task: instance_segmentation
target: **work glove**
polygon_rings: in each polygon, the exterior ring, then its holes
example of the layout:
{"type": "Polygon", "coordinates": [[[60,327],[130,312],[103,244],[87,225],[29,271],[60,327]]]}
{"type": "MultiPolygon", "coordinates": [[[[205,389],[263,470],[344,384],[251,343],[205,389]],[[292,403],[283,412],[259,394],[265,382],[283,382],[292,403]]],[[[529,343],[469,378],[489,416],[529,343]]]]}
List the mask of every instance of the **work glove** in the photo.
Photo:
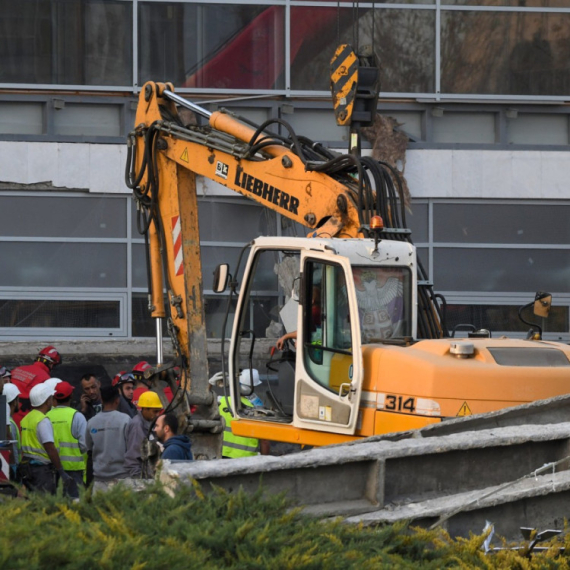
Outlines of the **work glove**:
{"type": "Polygon", "coordinates": [[[63,489],[65,495],[75,499],[79,499],[79,492],[76,481],[67,473],[63,469],[58,471],[59,474],[62,481],[63,489]]]}
{"type": "Polygon", "coordinates": [[[220,371],[212,376],[209,380],[209,384],[213,386],[220,387],[222,387],[224,382],[224,377],[227,378],[227,372],[225,375],[220,371]]]}

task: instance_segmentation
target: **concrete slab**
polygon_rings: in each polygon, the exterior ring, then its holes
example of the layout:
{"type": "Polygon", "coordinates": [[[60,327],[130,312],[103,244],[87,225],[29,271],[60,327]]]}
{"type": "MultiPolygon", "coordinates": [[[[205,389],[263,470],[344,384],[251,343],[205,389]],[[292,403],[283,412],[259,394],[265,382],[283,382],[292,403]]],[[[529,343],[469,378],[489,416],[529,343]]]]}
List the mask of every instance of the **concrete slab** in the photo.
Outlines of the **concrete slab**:
{"type": "Polygon", "coordinates": [[[407,521],[413,526],[432,526],[440,517],[453,513],[457,513],[441,525],[453,536],[467,536],[469,532],[481,533],[487,520],[494,523],[496,533],[508,540],[520,540],[520,527],[563,529],[565,513],[570,505],[570,471],[533,477],[517,482],[507,488],[500,485],[406,505],[387,505],[384,509],[345,518],[347,523],[371,526],[407,521]]]}
{"type": "Polygon", "coordinates": [[[402,505],[435,499],[441,500],[450,495],[487,488],[520,478],[550,462],[570,456],[568,444],[570,422],[554,425],[518,426],[454,434],[430,438],[414,438],[398,441],[363,442],[357,445],[343,445],[323,447],[283,457],[255,457],[183,464],[165,463],[160,476],[161,481],[175,492],[176,486],[194,480],[201,482],[204,492],[210,492],[214,486],[233,492],[240,488],[253,494],[261,486],[269,494],[285,491],[294,504],[306,506],[312,513],[341,515],[377,511],[388,505],[402,505]]]}

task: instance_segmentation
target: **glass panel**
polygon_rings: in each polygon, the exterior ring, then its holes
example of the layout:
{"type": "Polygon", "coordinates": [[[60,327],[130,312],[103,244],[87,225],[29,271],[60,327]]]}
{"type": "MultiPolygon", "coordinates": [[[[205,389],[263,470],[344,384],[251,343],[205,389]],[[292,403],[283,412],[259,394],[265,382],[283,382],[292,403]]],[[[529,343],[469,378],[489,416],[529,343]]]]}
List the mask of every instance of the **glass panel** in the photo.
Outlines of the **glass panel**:
{"type": "Polygon", "coordinates": [[[217,202],[206,200],[199,200],[199,209],[200,241],[226,241],[244,244],[262,235],[276,235],[276,214],[272,210],[258,206],[237,201],[233,203],[227,202],[217,202]]]}
{"type": "Polygon", "coordinates": [[[453,5],[478,6],[507,6],[518,7],[522,6],[526,7],[551,8],[568,8],[568,0],[442,0],[442,4],[453,5]]]}
{"type": "MultiPolygon", "coordinates": [[[[132,298],[132,337],[150,337],[154,338],[156,335],[156,326],[155,319],[152,318],[148,309],[148,300],[146,294],[138,293],[133,293],[132,298]]],[[[163,319],[162,324],[162,329],[164,338],[168,338],[168,334],[166,326],[166,319],[163,319]]]]}
{"type": "Polygon", "coordinates": [[[380,341],[386,339],[407,336],[411,336],[411,297],[410,293],[411,277],[409,270],[401,268],[375,267],[353,267],[353,273],[359,310],[362,344],[380,341]]]}
{"type": "Polygon", "coordinates": [[[172,81],[176,86],[183,87],[237,89],[284,89],[284,8],[276,6],[233,5],[140,2],[139,7],[139,56],[141,81],[172,81]]]}
{"type": "Polygon", "coordinates": [[[535,291],[567,292],[570,281],[570,251],[560,250],[536,250],[490,249],[434,248],[434,282],[438,291],[530,292],[535,291]]]}
{"type": "MultiPolygon", "coordinates": [[[[205,298],[206,325],[207,335],[208,338],[221,338],[224,320],[228,303],[228,296],[217,295],[215,296],[209,296],[205,298]]],[[[235,313],[237,298],[234,296],[228,317],[225,333],[226,338],[230,338],[233,325],[233,320],[235,313]]],[[[260,335],[265,337],[265,334],[260,335]]]]}
{"type": "Polygon", "coordinates": [[[72,301],[54,300],[0,300],[0,327],[23,328],[82,328],[120,328],[120,301],[98,301],[76,300],[72,301]]]}
{"type": "Polygon", "coordinates": [[[413,201],[406,210],[405,214],[407,227],[412,230],[412,238],[414,243],[427,243],[429,238],[428,235],[428,204],[422,203],[417,203],[413,201]]]}
{"type": "Polygon", "coordinates": [[[128,85],[132,83],[132,3],[112,0],[85,0],[81,2],[64,0],[19,0],[15,2],[0,0],[0,54],[2,58],[1,83],[14,83],[88,85],[128,85]]]}
{"type": "MultiPolygon", "coordinates": [[[[276,213],[266,208],[237,199],[233,202],[223,201],[216,201],[208,199],[198,199],[200,237],[201,241],[220,241],[233,242],[241,246],[255,238],[264,235],[276,235],[277,231],[276,213]]],[[[133,204],[131,211],[132,221],[132,238],[137,239],[144,239],[143,235],[139,234],[137,226],[137,213],[136,208],[133,204]]]]}
{"type": "MultiPolygon", "coordinates": [[[[460,324],[469,324],[474,325],[476,329],[486,329],[492,332],[511,333],[516,332],[525,333],[529,330],[529,326],[522,322],[518,315],[519,306],[513,305],[472,305],[450,304],[447,308],[446,318],[447,326],[450,331],[460,324]]],[[[569,315],[568,307],[558,306],[552,306],[549,317],[542,319],[533,316],[530,310],[523,315],[525,319],[538,324],[542,327],[544,332],[555,333],[564,333],[569,331],[568,321],[569,315]]],[[[455,336],[462,336],[458,331],[455,336]]],[[[465,327],[459,329],[465,331],[465,327]]]]}
{"type": "Polygon", "coordinates": [[[553,145],[567,145],[569,142],[569,136],[568,115],[525,114],[519,114],[517,118],[513,119],[507,119],[507,124],[508,140],[509,144],[530,144],[553,145]]]}
{"type": "Polygon", "coordinates": [[[351,376],[352,358],[351,354],[352,342],[346,282],[343,269],[339,266],[309,261],[305,269],[305,298],[311,298],[311,306],[305,308],[304,344],[303,349],[306,370],[316,382],[335,393],[339,393],[341,382],[348,382],[351,376]]]}
{"type": "Polygon", "coordinates": [[[290,332],[297,329],[297,303],[300,268],[298,252],[290,252],[285,253],[275,250],[265,250],[257,254],[249,282],[241,284],[240,289],[247,287],[247,308],[240,316],[240,330],[250,330],[253,326],[256,336],[279,338],[285,331],[290,332]]]}
{"type": "Polygon", "coordinates": [[[568,71],[568,38],[570,34],[570,14],[556,13],[484,12],[442,11],[441,58],[441,70],[442,92],[459,93],[538,95],[566,95],[570,90],[570,75],[568,71]]]}
{"type": "Polygon", "coordinates": [[[148,285],[147,276],[147,269],[145,251],[145,244],[132,244],[132,287],[137,288],[143,288],[147,289],[148,285]]]}
{"type": "Polygon", "coordinates": [[[63,108],[55,111],[54,115],[54,134],[65,135],[88,136],[121,136],[121,107],[118,105],[109,105],[67,104],[63,108]]]}
{"type": "Polygon", "coordinates": [[[495,143],[496,138],[495,129],[495,115],[491,113],[453,113],[445,112],[442,117],[433,116],[433,140],[437,143],[475,143],[490,144],[495,143]]]}
{"type": "Polygon", "coordinates": [[[433,210],[434,222],[434,241],[454,243],[487,243],[498,244],[502,243],[523,244],[570,244],[570,207],[562,205],[548,205],[470,204],[434,204],[433,210]]]}
{"type": "MultiPolygon", "coordinates": [[[[315,141],[349,141],[349,129],[346,127],[341,127],[336,124],[334,113],[331,111],[321,111],[309,109],[295,109],[294,114],[286,114],[281,117],[292,126],[297,135],[303,135],[315,141]]],[[[282,134],[288,135],[287,129],[283,129],[282,134]]]]}
{"type": "MultiPolygon", "coordinates": [[[[0,133],[5,134],[39,135],[44,133],[44,120],[43,111],[46,104],[40,103],[24,103],[2,102],[0,105],[0,133]]],[[[1,71],[0,73],[0,82],[1,80],[1,71]]]]}
{"type": "MultiPolygon", "coordinates": [[[[133,318],[132,325],[133,337],[155,337],[156,329],[156,325],[148,310],[148,303],[146,294],[138,293],[133,295],[132,302],[132,312],[133,318]]],[[[220,338],[228,300],[227,296],[218,295],[205,297],[206,327],[208,338],[220,338]]],[[[233,317],[235,313],[236,299],[234,297],[228,318],[227,327],[227,337],[230,337],[233,324],[233,317]]],[[[163,320],[163,335],[167,338],[166,322],[167,321],[163,320]]]]}
{"type": "Polygon", "coordinates": [[[127,203],[125,199],[90,197],[75,197],[17,196],[0,196],[0,224],[3,236],[18,237],[55,237],[96,238],[126,238],[126,207],[127,203]]]}
{"type": "MultiPolygon", "coordinates": [[[[202,270],[204,289],[208,290],[212,289],[215,269],[220,263],[228,263],[230,266],[230,272],[234,277],[237,267],[237,261],[242,248],[203,246],[201,248],[202,270]]],[[[247,259],[247,251],[245,256],[242,260],[240,271],[240,277],[244,270],[247,259]]]]}
{"type": "MultiPolygon", "coordinates": [[[[213,246],[202,246],[201,251],[203,286],[206,291],[212,289],[214,271],[220,263],[230,263],[230,274],[234,275],[241,248],[213,246]]],[[[133,287],[147,289],[147,275],[146,260],[144,248],[144,244],[133,244],[132,273],[133,287]]],[[[266,281],[267,289],[272,290],[275,288],[274,278],[271,274],[271,268],[266,268],[269,277],[266,281]]],[[[243,259],[240,270],[241,275],[243,272],[247,259],[243,259]]]]}
{"type": "Polygon", "coordinates": [[[2,268],[0,275],[0,286],[23,287],[126,287],[126,245],[103,243],[64,243],[4,242],[0,250],[0,264],[2,268]]]}
{"type": "MultiPolygon", "coordinates": [[[[374,25],[375,50],[381,64],[381,92],[433,92],[435,72],[435,12],[428,10],[403,10],[389,9],[375,10],[373,20],[370,8],[360,8],[359,13],[359,41],[361,46],[372,43],[372,26],[374,25]]],[[[353,18],[352,9],[341,9],[337,16],[337,8],[306,7],[291,7],[291,79],[293,89],[330,91],[330,61],[339,43],[354,44],[352,26],[353,18]],[[337,37],[337,21],[340,28],[340,43],[337,37]]]]}

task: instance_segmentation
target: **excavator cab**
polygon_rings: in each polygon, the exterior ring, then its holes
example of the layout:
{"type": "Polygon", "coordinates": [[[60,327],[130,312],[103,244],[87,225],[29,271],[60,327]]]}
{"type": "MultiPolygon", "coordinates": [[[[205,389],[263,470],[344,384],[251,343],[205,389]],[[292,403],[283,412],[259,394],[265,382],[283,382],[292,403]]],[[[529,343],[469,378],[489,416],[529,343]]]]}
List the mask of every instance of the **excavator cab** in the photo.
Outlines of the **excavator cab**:
{"type": "MultiPolygon", "coordinates": [[[[416,288],[413,251],[408,244],[384,244],[386,252],[379,256],[373,240],[349,240],[282,238],[260,238],[252,242],[248,260],[240,283],[229,354],[229,384],[236,407],[233,415],[239,420],[232,427],[239,435],[244,426],[258,421],[278,423],[286,429],[354,435],[357,427],[364,378],[363,345],[376,343],[407,344],[415,335],[416,288]],[[263,409],[241,406],[237,398],[239,370],[251,365],[251,355],[260,353],[254,345],[256,338],[278,338],[286,332],[295,334],[295,348],[284,352],[269,360],[264,380],[263,409]],[[250,363],[242,361],[248,353],[250,363]]],[[[280,432],[274,439],[295,441],[280,432]]],[[[216,281],[225,281],[220,267],[216,281]]]]}

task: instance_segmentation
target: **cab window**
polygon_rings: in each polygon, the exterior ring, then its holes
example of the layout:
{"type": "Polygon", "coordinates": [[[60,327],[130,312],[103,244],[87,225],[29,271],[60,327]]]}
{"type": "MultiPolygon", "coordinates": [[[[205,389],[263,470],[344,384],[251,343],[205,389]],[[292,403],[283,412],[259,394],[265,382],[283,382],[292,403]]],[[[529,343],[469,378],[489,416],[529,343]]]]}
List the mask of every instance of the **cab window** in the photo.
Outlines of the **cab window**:
{"type": "Polygon", "coordinates": [[[352,371],[352,344],[346,283],[343,268],[338,265],[313,261],[308,261],[305,266],[303,287],[304,291],[303,355],[305,367],[311,378],[322,386],[336,393],[340,392],[340,385],[349,381],[352,371]]]}

